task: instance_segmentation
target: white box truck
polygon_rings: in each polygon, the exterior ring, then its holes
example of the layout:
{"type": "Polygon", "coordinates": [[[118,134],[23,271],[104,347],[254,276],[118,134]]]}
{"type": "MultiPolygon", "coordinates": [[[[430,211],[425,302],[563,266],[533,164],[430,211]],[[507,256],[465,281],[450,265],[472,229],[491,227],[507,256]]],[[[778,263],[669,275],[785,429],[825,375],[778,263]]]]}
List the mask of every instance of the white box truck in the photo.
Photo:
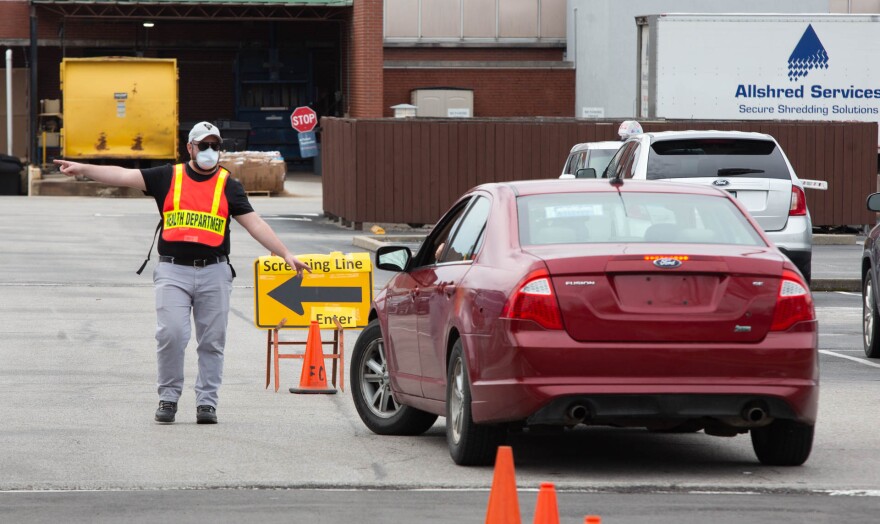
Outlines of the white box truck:
{"type": "Polygon", "coordinates": [[[780,14],[663,14],[636,17],[637,33],[637,114],[644,119],[671,119],[880,121],[880,16],[864,15],[780,14]]]}

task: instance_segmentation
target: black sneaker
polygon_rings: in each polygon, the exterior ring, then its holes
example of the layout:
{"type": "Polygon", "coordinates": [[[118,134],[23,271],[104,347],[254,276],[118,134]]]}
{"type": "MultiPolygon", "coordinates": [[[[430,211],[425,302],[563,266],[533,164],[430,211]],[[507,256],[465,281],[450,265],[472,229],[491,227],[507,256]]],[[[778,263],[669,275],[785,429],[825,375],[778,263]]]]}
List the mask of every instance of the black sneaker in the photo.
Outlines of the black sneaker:
{"type": "Polygon", "coordinates": [[[177,411],[177,403],[169,401],[159,401],[159,407],[155,414],[155,421],[164,424],[169,424],[175,422],[175,415],[177,411]]]}
{"type": "Polygon", "coordinates": [[[197,424],[217,424],[217,419],[216,410],[213,406],[205,405],[201,405],[197,407],[197,424]]]}

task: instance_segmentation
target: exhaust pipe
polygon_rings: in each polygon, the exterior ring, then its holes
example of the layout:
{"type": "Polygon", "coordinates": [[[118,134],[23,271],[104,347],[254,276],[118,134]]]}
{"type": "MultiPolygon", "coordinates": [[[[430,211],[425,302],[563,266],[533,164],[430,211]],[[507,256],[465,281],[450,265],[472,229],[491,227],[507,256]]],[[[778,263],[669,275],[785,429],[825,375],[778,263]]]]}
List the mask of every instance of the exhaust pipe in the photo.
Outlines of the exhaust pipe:
{"type": "Polygon", "coordinates": [[[767,413],[765,409],[761,406],[756,404],[749,404],[744,408],[742,412],[742,416],[747,422],[754,423],[758,423],[763,421],[767,417],[767,413]]]}
{"type": "Polygon", "coordinates": [[[567,411],[567,417],[576,423],[581,423],[587,417],[588,411],[584,405],[576,404],[569,407],[567,411]]]}

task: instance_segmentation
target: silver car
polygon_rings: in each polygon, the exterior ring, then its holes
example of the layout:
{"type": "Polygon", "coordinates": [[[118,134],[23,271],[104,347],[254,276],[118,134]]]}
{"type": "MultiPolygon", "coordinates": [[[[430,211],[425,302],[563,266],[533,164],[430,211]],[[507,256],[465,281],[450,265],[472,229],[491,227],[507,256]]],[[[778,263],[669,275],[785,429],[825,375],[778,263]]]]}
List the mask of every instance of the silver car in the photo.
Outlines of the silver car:
{"type": "Polygon", "coordinates": [[[629,126],[621,125],[621,135],[628,137],[600,176],[608,178],[662,180],[710,185],[729,192],[741,201],[775,244],[798,268],[809,283],[811,276],[812,226],[804,192],[804,184],[799,180],[781,147],[772,136],[759,133],[727,131],[674,131],[643,133],[639,126],[626,122],[629,126]]]}

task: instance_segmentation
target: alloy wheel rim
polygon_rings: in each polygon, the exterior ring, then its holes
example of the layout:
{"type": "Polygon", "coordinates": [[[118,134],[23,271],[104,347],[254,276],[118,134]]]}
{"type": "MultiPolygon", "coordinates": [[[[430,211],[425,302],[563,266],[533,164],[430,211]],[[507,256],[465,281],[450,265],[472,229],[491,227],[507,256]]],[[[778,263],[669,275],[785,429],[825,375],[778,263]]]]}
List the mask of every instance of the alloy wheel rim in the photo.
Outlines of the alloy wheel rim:
{"type": "Polygon", "coordinates": [[[360,381],[362,394],[365,403],[373,414],[382,418],[390,418],[398,412],[401,406],[395,399],[391,391],[388,371],[384,351],[384,344],[382,339],[376,339],[369,343],[362,360],[360,381]]]}
{"type": "Polygon", "coordinates": [[[874,307],[872,297],[872,283],[870,279],[866,284],[864,297],[863,298],[863,334],[866,347],[871,347],[873,335],[874,311],[874,307]]]}
{"type": "Polygon", "coordinates": [[[457,359],[455,363],[452,376],[453,381],[451,395],[449,401],[450,421],[453,442],[459,442],[461,435],[464,416],[464,403],[463,399],[464,395],[464,383],[463,368],[461,359],[457,359]]]}

